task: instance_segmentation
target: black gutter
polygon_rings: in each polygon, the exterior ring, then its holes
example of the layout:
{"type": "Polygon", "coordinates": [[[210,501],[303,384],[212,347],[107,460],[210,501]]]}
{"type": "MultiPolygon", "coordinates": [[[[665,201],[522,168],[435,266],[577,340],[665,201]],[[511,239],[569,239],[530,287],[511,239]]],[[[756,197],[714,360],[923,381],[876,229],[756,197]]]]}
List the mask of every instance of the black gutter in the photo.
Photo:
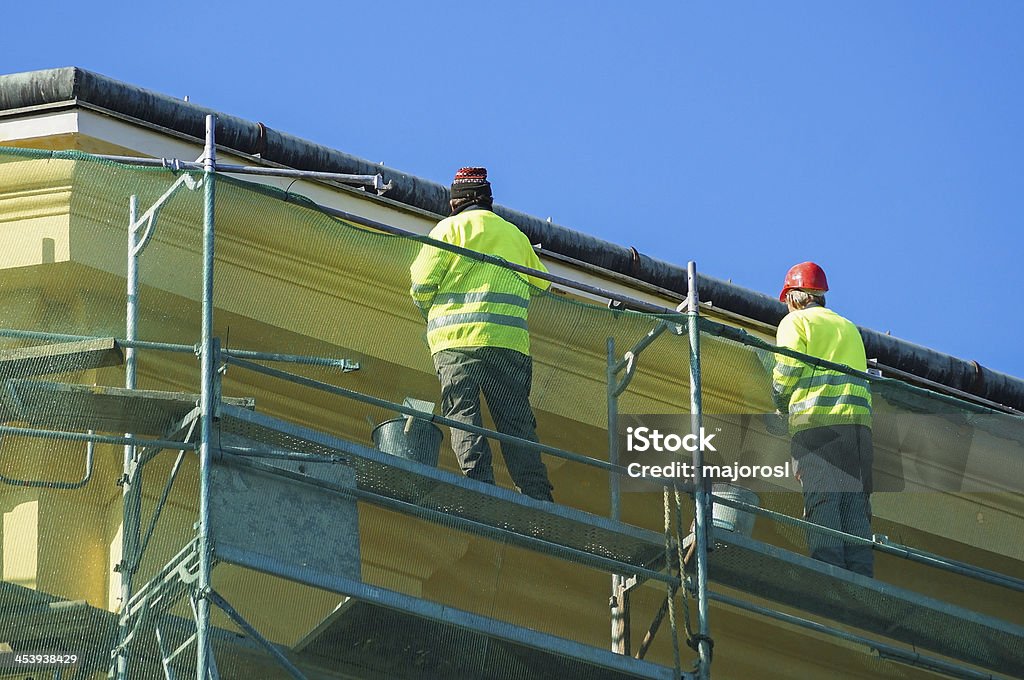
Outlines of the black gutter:
{"type": "MultiPolygon", "coordinates": [[[[264,126],[102,76],[76,67],[55,69],[0,76],[0,112],[23,108],[64,103],[85,103],[138,121],[144,125],[156,125],[202,141],[206,114],[218,114],[217,139],[220,146],[285,166],[305,170],[357,174],[381,174],[394,184],[387,198],[439,215],[447,215],[448,187],[364,160],[264,126]]],[[[885,365],[1018,410],[1024,410],[1024,380],[915,344],[862,328],[867,354],[885,365]]],[[[685,268],[500,205],[495,210],[520,227],[534,243],[541,243],[544,249],[669,290],[685,298],[688,289],[685,268]]],[[[713,301],[716,307],[774,326],[785,316],[785,307],[775,299],[711,276],[701,275],[701,298],[713,301]]]]}

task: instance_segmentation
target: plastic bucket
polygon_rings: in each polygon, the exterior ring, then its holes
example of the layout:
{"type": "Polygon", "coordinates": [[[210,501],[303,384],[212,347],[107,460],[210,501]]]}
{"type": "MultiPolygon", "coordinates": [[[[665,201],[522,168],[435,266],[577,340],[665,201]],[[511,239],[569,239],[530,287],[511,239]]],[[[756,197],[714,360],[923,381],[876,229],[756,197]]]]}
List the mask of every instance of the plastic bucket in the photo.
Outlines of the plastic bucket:
{"type": "MultiPolygon", "coordinates": [[[[756,517],[753,513],[743,511],[715,502],[713,506],[713,524],[715,528],[738,533],[751,537],[756,517]]],[[[751,490],[733,484],[725,483],[717,483],[712,486],[712,491],[715,496],[742,502],[759,507],[759,496],[751,490]]]]}
{"type": "Polygon", "coordinates": [[[443,434],[441,430],[432,423],[414,418],[401,417],[380,423],[372,430],[372,439],[377,449],[386,453],[425,464],[433,467],[437,467],[443,434]]]}

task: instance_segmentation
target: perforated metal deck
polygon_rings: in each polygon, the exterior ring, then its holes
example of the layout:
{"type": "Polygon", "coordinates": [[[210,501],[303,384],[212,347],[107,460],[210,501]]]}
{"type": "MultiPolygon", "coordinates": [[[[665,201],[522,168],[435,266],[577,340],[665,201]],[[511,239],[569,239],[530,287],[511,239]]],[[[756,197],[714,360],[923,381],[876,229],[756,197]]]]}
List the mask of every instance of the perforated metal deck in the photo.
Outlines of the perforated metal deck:
{"type": "MultiPolygon", "coordinates": [[[[199,402],[199,395],[194,394],[143,390],[18,379],[11,379],[4,383],[2,399],[6,419],[19,421],[37,427],[119,433],[127,432],[139,435],[163,435],[192,411],[199,402]]],[[[223,402],[245,408],[254,408],[253,399],[225,397],[223,402]]]]}
{"type": "MultiPolygon", "coordinates": [[[[571,508],[535,500],[521,494],[422,465],[307,428],[261,414],[226,405],[221,412],[220,431],[261,443],[271,450],[285,450],[329,456],[344,456],[347,464],[355,470],[358,489],[373,495],[385,504],[396,501],[407,512],[433,518],[436,513],[469,521],[479,528],[500,530],[509,542],[518,542],[524,537],[538,539],[557,553],[559,547],[573,550],[589,555],[641,568],[663,563],[664,537],[660,534],[571,508]]],[[[608,564],[592,564],[607,568],[608,564]]],[[[532,543],[533,549],[543,549],[532,543]]]]}
{"type": "Polygon", "coordinates": [[[60,651],[80,655],[81,665],[86,671],[106,669],[117,626],[116,616],[90,606],[84,601],[66,601],[41,592],[6,582],[0,582],[0,642],[10,644],[15,651],[46,650],[60,651]]]}
{"type": "MultiPolygon", "coordinates": [[[[66,601],[52,595],[0,581],[0,642],[9,643],[15,651],[59,650],[78,655],[81,660],[75,672],[64,677],[91,677],[94,672],[107,673],[117,636],[118,617],[115,613],[94,607],[83,601],[66,601]]],[[[290,678],[257,643],[236,633],[215,627],[210,633],[219,663],[221,677],[238,680],[290,678]]],[[[151,678],[165,677],[161,669],[160,653],[155,639],[153,621],[157,620],[168,648],[173,649],[186,643],[194,635],[195,625],[193,621],[167,614],[160,614],[141,626],[130,647],[130,677],[151,678]]],[[[194,674],[194,644],[175,661],[180,677],[186,677],[189,670],[194,674]]],[[[313,672],[311,678],[323,677],[313,672]]]]}
{"type": "Polygon", "coordinates": [[[123,356],[120,347],[113,338],[70,342],[5,350],[0,350],[0,378],[23,378],[33,376],[76,371],[122,364],[123,356]]]}
{"type": "MultiPolygon", "coordinates": [[[[583,677],[593,680],[626,680],[634,678],[672,680],[672,669],[587,647],[586,658],[572,658],[361,601],[349,600],[291,649],[277,647],[312,680],[353,676],[376,680],[443,678],[457,680],[574,678],[583,677]]],[[[15,650],[61,649],[84,657],[78,675],[107,671],[116,637],[117,615],[80,601],[68,601],[13,584],[0,582],[0,642],[10,643],[15,650]]],[[[266,651],[246,637],[215,627],[211,634],[221,677],[234,680],[291,678],[266,651]]],[[[160,654],[155,641],[153,621],[158,621],[168,650],[187,645],[194,635],[194,622],[163,613],[141,626],[130,648],[132,677],[164,677],[160,667],[160,654]]],[[[180,678],[194,671],[194,643],[173,661],[180,678]]],[[[561,640],[569,649],[583,645],[561,640]]]]}
{"type": "MultiPolygon", "coordinates": [[[[466,629],[401,612],[364,601],[349,599],[294,648],[300,658],[328,668],[342,662],[348,668],[358,669],[394,679],[444,678],[450,680],[566,680],[572,678],[586,678],[590,680],[624,680],[634,678],[673,678],[673,671],[669,668],[619,655],[606,650],[588,647],[585,658],[572,658],[466,629]],[[400,637],[392,633],[401,630],[400,637]]],[[[577,643],[561,642],[579,647],[577,643]]]]}
{"type": "Polygon", "coordinates": [[[718,531],[715,535],[717,548],[709,554],[709,580],[726,585],[836,621],[1016,677],[1024,677],[1024,627],[1007,622],[940,601],[729,532],[718,531]]]}

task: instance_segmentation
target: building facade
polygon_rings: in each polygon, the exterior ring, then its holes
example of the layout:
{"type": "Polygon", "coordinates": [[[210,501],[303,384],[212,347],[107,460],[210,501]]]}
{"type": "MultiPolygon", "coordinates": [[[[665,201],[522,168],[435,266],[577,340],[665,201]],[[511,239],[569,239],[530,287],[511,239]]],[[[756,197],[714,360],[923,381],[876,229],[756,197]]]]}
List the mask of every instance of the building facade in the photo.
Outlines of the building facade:
{"type": "MultiPolygon", "coordinates": [[[[690,342],[683,317],[648,312],[675,308],[683,296],[543,247],[540,257],[560,282],[530,305],[535,410],[558,505],[547,509],[518,498],[499,462],[497,490],[480,489],[462,480],[445,435],[437,471],[381,457],[373,441],[404,413],[387,406],[440,401],[421,316],[409,297],[409,267],[444,202],[446,188],[228,116],[218,115],[219,163],[381,176],[391,189],[310,178],[217,175],[214,212],[204,213],[208,176],[178,167],[140,167],[95,156],[200,159],[205,109],[75,69],[0,77],[0,178],[0,279],[5,301],[2,324],[5,427],[0,456],[4,600],[0,600],[0,641],[15,651],[75,652],[87,657],[73,672],[143,677],[195,673],[197,645],[190,597],[201,557],[192,544],[203,493],[211,500],[212,589],[229,607],[212,606],[211,649],[222,677],[288,677],[258,638],[262,637],[309,678],[673,677],[675,627],[682,672],[694,667],[684,617],[696,622],[698,605],[688,587],[678,591],[643,662],[609,650],[637,653],[674,580],[675,541],[685,541],[694,507],[686,493],[664,550],[666,498],[659,486],[622,484],[617,495],[609,492],[609,386],[626,376],[626,351],[637,350],[615,407],[620,414],[691,414],[690,342]],[[216,223],[211,309],[218,389],[225,402],[211,418],[212,476],[200,470],[196,408],[200,393],[204,295],[204,218],[216,223]],[[131,197],[137,218],[159,205],[153,220],[137,219],[137,338],[154,346],[133,345],[128,328],[131,197]],[[611,575],[629,580],[628,645],[612,638],[611,575]],[[42,101],[16,99],[28,83],[47,83],[42,101]],[[628,299],[647,312],[607,308],[609,299],[628,299]],[[124,462],[127,433],[144,442],[124,462]]],[[[916,561],[880,551],[873,582],[807,561],[803,529],[759,515],[750,538],[716,531],[708,561],[715,678],[927,678],[938,668],[963,677],[1013,677],[1024,669],[1022,430],[1014,411],[884,378],[872,384],[877,411],[875,531],[913,549],[916,561]],[[931,670],[907,663],[919,651],[933,661],[931,670]],[[941,554],[952,571],[922,564],[941,554]]],[[[787,438],[765,431],[758,414],[770,412],[771,325],[734,308],[704,307],[700,357],[704,419],[717,429],[725,464],[778,465],[788,459],[787,438]]],[[[772,511],[799,518],[801,498],[795,479],[758,480],[759,503],[772,511]]],[[[512,221],[537,220],[505,209],[512,221]]]]}

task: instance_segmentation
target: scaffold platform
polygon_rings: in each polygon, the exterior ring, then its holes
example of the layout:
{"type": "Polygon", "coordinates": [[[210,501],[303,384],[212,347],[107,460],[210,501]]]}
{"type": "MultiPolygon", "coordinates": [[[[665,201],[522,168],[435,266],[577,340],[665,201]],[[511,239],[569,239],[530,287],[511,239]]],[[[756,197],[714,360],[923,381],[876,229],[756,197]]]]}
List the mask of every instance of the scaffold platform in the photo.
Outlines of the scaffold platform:
{"type": "MultiPolygon", "coordinates": [[[[498,624],[508,634],[503,637],[490,636],[478,630],[440,622],[362,600],[349,598],[293,648],[300,657],[325,666],[343,662],[362,669],[370,675],[397,678],[432,677],[456,680],[561,680],[586,677],[590,680],[625,680],[629,678],[673,678],[672,669],[565,640],[551,639],[576,654],[569,656],[531,646],[514,638],[526,631],[507,624],[498,624]],[[387,631],[402,630],[401,637],[387,635],[387,631]]],[[[540,639],[542,635],[528,631],[533,638],[540,639]]]]}
{"type": "MultiPolygon", "coordinates": [[[[563,680],[577,676],[599,680],[673,680],[672,669],[489,619],[497,627],[487,633],[429,619],[365,601],[347,598],[333,613],[290,648],[275,644],[310,680],[360,677],[373,680],[419,680],[428,676],[456,680],[563,680]],[[402,637],[387,636],[401,625],[402,637]]],[[[118,615],[81,601],[71,601],[5,582],[0,585],[0,640],[19,650],[57,648],[80,655],[79,675],[107,671],[118,622],[118,615]],[[72,637],[77,642],[73,649],[67,648],[66,640],[72,637]]],[[[132,644],[132,669],[143,677],[162,677],[164,660],[153,633],[159,627],[164,647],[173,651],[166,663],[173,669],[187,673],[193,662],[188,652],[194,650],[194,623],[167,613],[155,614],[142,625],[132,644]]],[[[290,677],[264,649],[243,635],[216,627],[212,632],[212,643],[221,662],[220,677],[240,680],[290,677]]]]}
{"type": "Polygon", "coordinates": [[[102,338],[91,340],[64,342],[47,345],[40,345],[14,349],[0,350],[0,378],[23,378],[49,374],[64,373],[123,364],[123,352],[114,338],[102,338]]]}
{"type": "MultiPolygon", "coordinates": [[[[134,389],[21,379],[9,379],[4,384],[2,398],[4,420],[21,422],[31,426],[51,429],[76,430],[162,436],[175,429],[196,409],[200,398],[199,394],[134,389]]],[[[254,408],[254,399],[225,397],[222,402],[242,408],[254,408]]]]}
{"type": "Polygon", "coordinates": [[[336,437],[253,411],[226,404],[221,408],[220,435],[231,434],[259,444],[251,453],[282,451],[321,455],[326,459],[341,457],[355,472],[358,490],[362,499],[427,519],[459,523],[466,529],[595,567],[622,573],[638,573],[664,578],[658,571],[664,562],[665,540],[664,535],[569,507],[532,499],[522,494],[400,458],[336,437]]]}
{"type": "MultiPolygon", "coordinates": [[[[338,437],[254,411],[252,398],[224,398],[219,406],[213,442],[215,467],[255,472],[251,480],[268,479],[318,493],[346,496],[614,573],[671,581],[659,568],[664,559],[664,535],[560,505],[538,501],[518,493],[396,457],[338,437]],[[304,457],[302,467],[288,456],[304,457]]],[[[451,662],[445,677],[521,677],[538,677],[565,678],[584,673],[591,678],[669,678],[671,669],[362,583],[357,571],[337,574],[289,563],[287,556],[253,552],[237,541],[214,545],[213,560],[278,575],[351,598],[289,654],[322,669],[325,664],[386,664],[374,671],[393,677],[417,677],[412,666],[401,671],[387,664],[412,664],[415,657],[451,662]],[[402,628],[405,646],[419,651],[400,662],[390,659],[366,639],[371,622],[388,621],[392,629],[402,628]],[[461,667],[453,659],[453,647],[486,649],[482,668],[461,667]]],[[[839,623],[1014,677],[1024,677],[1024,627],[849,572],[731,532],[716,531],[708,568],[709,580],[839,623]]],[[[162,435],[195,414],[198,395],[16,379],[4,382],[3,403],[11,419],[41,427],[162,435]]],[[[84,604],[27,597],[24,605],[3,610],[35,613],[1,625],[28,640],[46,642],[32,631],[87,629],[98,635],[114,635],[118,617],[84,604]]],[[[130,618],[149,608],[155,618],[165,617],[189,588],[180,576],[194,572],[195,553],[188,545],[156,580],[139,589],[128,606],[130,618]]],[[[255,659],[263,652],[246,642],[243,657],[255,659]]]]}
{"type": "MultiPolygon", "coordinates": [[[[246,484],[288,488],[287,494],[304,493],[316,498],[346,495],[428,519],[459,523],[462,528],[602,569],[666,577],[653,567],[663,561],[664,536],[570,508],[541,502],[493,485],[482,484],[253,411],[252,399],[225,398],[220,406],[215,437],[214,480],[218,489],[242,476],[246,484]],[[288,452],[319,457],[302,465],[273,457],[288,452]]],[[[306,653],[290,655],[300,664],[304,656],[316,656],[311,662],[317,668],[371,664],[371,657],[360,656],[359,634],[365,633],[367,616],[412,626],[423,654],[443,655],[453,639],[483,650],[486,668],[453,666],[450,678],[507,677],[514,667],[522,677],[559,679],[581,674],[598,679],[672,678],[670,669],[551,635],[362,584],[358,576],[358,543],[354,543],[355,564],[331,571],[321,559],[319,568],[294,569],[284,561],[291,550],[270,550],[271,539],[245,546],[222,527],[214,551],[214,563],[232,563],[345,594],[363,595],[367,599],[350,601],[305,646],[306,653]]],[[[15,420],[39,427],[162,435],[195,413],[197,395],[16,379],[5,382],[5,401],[15,420]]],[[[192,541],[151,580],[136,591],[127,607],[128,621],[173,619],[169,611],[188,593],[198,559],[192,541]]],[[[115,633],[118,616],[81,604],[84,628],[105,633],[95,645],[109,648],[109,636],[115,633]]],[[[221,498],[232,503],[230,489],[222,488],[215,499],[214,525],[234,512],[231,507],[216,508],[221,498]]],[[[389,670],[390,677],[419,678],[414,656],[392,664],[410,664],[404,671],[389,670]]],[[[147,642],[145,649],[136,650],[137,659],[159,662],[160,653],[147,642]]],[[[277,512],[263,517],[282,526],[295,519],[297,513],[277,512]]],[[[38,626],[65,629],[50,611],[38,626]]],[[[321,541],[322,530],[306,539],[321,541]]],[[[266,495],[254,487],[258,499],[266,495]]]]}
{"type": "Polygon", "coordinates": [[[944,602],[731,532],[715,530],[715,549],[709,552],[709,580],[840,623],[1015,677],[1024,677],[1024,627],[944,602]]]}

